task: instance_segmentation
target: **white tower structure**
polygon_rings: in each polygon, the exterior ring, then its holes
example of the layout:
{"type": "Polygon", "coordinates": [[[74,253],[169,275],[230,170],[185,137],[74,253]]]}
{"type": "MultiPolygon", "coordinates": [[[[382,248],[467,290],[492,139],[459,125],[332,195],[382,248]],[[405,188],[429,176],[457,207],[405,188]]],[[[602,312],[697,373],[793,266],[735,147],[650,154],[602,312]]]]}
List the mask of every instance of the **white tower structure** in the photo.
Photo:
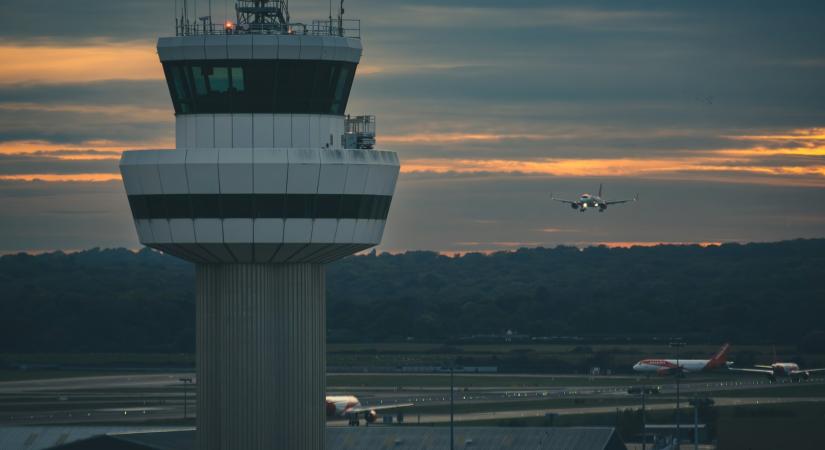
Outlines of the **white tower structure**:
{"type": "Polygon", "coordinates": [[[202,450],[323,449],[325,437],[325,301],[324,264],[380,243],[400,167],[396,153],[374,149],[374,118],[344,116],[357,64],[361,57],[360,23],[339,18],[305,24],[290,22],[285,1],[237,1],[237,22],[214,26],[209,17],[194,25],[184,16],[177,20],[176,36],[159,38],[157,47],[175,109],[176,149],[124,152],[120,165],[140,243],[197,264],[197,448],[202,450]]]}

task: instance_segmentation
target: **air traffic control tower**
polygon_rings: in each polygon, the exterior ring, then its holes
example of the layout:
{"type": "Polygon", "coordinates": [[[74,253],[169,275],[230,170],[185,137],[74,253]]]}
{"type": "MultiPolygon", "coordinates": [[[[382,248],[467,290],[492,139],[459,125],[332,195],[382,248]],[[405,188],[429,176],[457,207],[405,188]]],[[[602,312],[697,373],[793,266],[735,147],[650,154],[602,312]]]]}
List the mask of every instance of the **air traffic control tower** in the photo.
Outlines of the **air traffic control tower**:
{"type": "Polygon", "coordinates": [[[325,429],[325,264],[380,243],[400,167],[396,153],[374,149],[375,118],[344,116],[361,49],[359,22],[340,18],[303,24],[290,21],[286,1],[237,1],[235,21],[213,25],[209,16],[192,23],[185,13],[177,19],[175,36],[159,38],[157,47],[175,110],[176,146],[174,150],[124,152],[120,166],[140,243],[197,264],[197,448],[201,450],[324,449],[325,429]]]}

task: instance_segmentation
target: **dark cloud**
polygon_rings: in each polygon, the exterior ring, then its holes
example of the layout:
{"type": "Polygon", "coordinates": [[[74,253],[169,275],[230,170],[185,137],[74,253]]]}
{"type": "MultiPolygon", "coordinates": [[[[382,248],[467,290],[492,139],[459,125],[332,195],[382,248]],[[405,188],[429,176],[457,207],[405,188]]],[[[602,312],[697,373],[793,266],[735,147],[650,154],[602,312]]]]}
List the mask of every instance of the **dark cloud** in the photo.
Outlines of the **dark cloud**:
{"type": "Polygon", "coordinates": [[[41,140],[61,144],[82,144],[91,140],[106,140],[132,143],[137,146],[145,141],[154,142],[165,139],[171,142],[174,138],[174,123],[172,114],[157,117],[137,111],[99,110],[84,111],[82,107],[77,110],[52,110],[0,108],[0,141],[41,140]]]}
{"type": "Polygon", "coordinates": [[[124,191],[121,182],[79,183],[0,181],[0,235],[0,254],[24,250],[31,251],[43,251],[55,249],[73,250],[94,247],[139,247],[136,238],[124,191]]]}
{"type": "Polygon", "coordinates": [[[167,33],[174,28],[173,2],[166,0],[133,0],[125,1],[81,0],[66,1],[58,0],[49,0],[34,2],[27,1],[1,0],[0,7],[4,13],[0,15],[0,28],[5,39],[30,40],[50,39],[56,42],[66,42],[66,39],[88,39],[101,37],[116,40],[151,39],[161,33],[167,33]]]}
{"type": "MultiPolygon", "coordinates": [[[[406,160],[421,158],[535,159],[540,158],[689,158],[728,148],[801,148],[806,142],[736,141],[725,136],[769,134],[825,125],[825,26],[825,1],[714,0],[682,1],[629,0],[620,2],[513,0],[347,0],[348,16],[362,18],[365,57],[351,97],[350,113],[377,113],[380,136],[406,160]],[[449,134],[500,134],[497,140],[405,142],[398,137],[449,134]]],[[[795,179],[736,170],[752,165],[769,168],[822,166],[822,156],[752,155],[744,160],[731,160],[718,170],[671,172],[645,177],[566,178],[511,174],[405,174],[400,181],[383,247],[477,250],[512,246],[603,241],[760,241],[825,235],[825,214],[821,175],[800,176],[796,179],[820,188],[780,186],[795,179]],[[594,190],[604,180],[609,196],[643,195],[640,203],[601,214],[577,214],[548,200],[549,191],[568,196],[594,190]]],[[[55,145],[76,145],[101,139],[135,144],[173,140],[173,116],[164,80],[9,85],[0,80],[0,141],[43,140],[55,145]]],[[[0,182],[0,250],[75,248],[96,246],[137,245],[120,183],[0,182]]],[[[4,45],[78,46],[115,41],[133,41],[151,48],[157,36],[172,33],[174,0],[116,1],[93,0],[24,2],[0,0],[0,34],[4,45]]],[[[7,155],[0,158],[0,175],[116,172],[116,161],[65,160],[68,153],[48,152],[30,155],[7,155]]],[[[300,20],[326,16],[327,1],[292,2],[293,18],[300,20]]],[[[214,2],[215,16],[222,18],[229,2],[214,2]]],[[[202,15],[208,2],[200,1],[197,8],[202,15]]]]}
{"type": "Polygon", "coordinates": [[[0,85],[0,104],[7,103],[18,103],[48,105],[95,105],[99,106],[124,105],[136,107],[159,108],[169,108],[171,117],[171,103],[165,81],[161,80],[131,81],[115,80],[84,83],[56,84],[40,84],[0,85]]]}
{"type": "MultiPolygon", "coordinates": [[[[568,178],[515,175],[460,175],[406,174],[401,176],[381,250],[422,249],[466,251],[511,248],[520,244],[546,246],[592,242],[671,242],[762,241],[825,236],[825,191],[818,188],[790,187],[712,182],[699,183],[673,180],[641,180],[622,178],[568,178]],[[603,181],[607,198],[631,197],[638,192],[641,196],[639,203],[612,208],[608,212],[581,214],[550,200],[550,191],[566,198],[595,191],[603,181]]],[[[138,247],[121,182],[61,183],[0,181],[0,251],[70,249],[98,246],[138,247]]]]}
{"type": "Polygon", "coordinates": [[[507,247],[516,242],[550,246],[563,243],[661,241],[673,242],[766,241],[825,235],[825,191],[817,188],[767,186],[763,185],[614,178],[592,179],[513,175],[417,175],[403,175],[394,200],[382,247],[388,249],[423,248],[467,251],[507,247]],[[630,198],[636,193],[640,194],[640,202],[610,209],[606,212],[582,214],[550,200],[550,192],[568,199],[585,192],[595,192],[603,181],[607,198],[630,198]]]}

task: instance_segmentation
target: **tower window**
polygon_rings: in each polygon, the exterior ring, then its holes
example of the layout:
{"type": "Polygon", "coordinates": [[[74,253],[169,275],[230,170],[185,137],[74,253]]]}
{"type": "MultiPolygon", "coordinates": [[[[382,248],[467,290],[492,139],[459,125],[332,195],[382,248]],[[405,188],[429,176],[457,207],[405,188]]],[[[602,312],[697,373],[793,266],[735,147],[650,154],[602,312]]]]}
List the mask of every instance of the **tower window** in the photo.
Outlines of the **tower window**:
{"type": "Polygon", "coordinates": [[[242,113],[298,113],[344,115],[353,80],[356,64],[336,61],[285,60],[215,60],[211,61],[181,61],[165,62],[164,67],[176,114],[242,113]]]}
{"type": "Polygon", "coordinates": [[[215,93],[224,93],[228,92],[230,83],[229,78],[229,71],[227,67],[212,67],[211,73],[208,77],[209,82],[210,92],[215,93]]]}
{"type": "Polygon", "coordinates": [[[129,201],[134,219],[235,218],[326,219],[368,219],[385,220],[389,211],[391,196],[374,195],[334,194],[162,194],[158,195],[129,195],[129,201]]]}

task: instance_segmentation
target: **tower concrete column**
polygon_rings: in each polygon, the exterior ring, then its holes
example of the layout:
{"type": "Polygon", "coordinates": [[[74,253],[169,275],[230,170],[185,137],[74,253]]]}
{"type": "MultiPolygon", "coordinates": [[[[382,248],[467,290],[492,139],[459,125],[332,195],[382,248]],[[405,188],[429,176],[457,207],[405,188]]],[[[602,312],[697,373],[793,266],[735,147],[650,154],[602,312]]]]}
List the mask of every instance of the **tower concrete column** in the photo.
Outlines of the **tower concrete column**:
{"type": "Polygon", "coordinates": [[[251,450],[294,449],[323,450],[325,441],[325,300],[324,269],[321,264],[197,264],[197,448],[201,450],[251,450]]]}
{"type": "Polygon", "coordinates": [[[323,265],[380,244],[401,166],[397,154],[376,148],[374,116],[346,116],[347,105],[362,50],[359,20],[290,22],[286,1],[275,0],[237,0],[237,22],[223,22],[215,27],[210,17],[195,26],[185,14],[177,20],[175,35],[159,38],[157,48],[175,114],[175,149],[125,151],[119,165],[140,243],[197,265],[197,449],[202,450],[324,449],[325,432],[325,293],[323,265]]]}

